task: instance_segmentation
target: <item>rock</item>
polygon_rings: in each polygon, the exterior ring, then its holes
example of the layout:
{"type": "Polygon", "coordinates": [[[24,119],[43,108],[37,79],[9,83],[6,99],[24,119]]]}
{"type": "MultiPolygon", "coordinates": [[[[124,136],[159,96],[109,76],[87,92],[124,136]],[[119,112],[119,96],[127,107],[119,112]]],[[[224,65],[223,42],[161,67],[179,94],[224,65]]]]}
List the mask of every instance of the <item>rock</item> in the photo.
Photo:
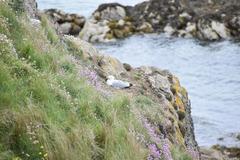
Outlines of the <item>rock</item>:
{"type": "Polygon", "coordinates": [[[184,37],[192,37],[196,35],[196,29],[197,31],[196,24],[194,23],[187,23],[187,27],[185,29],[185,33],[184,37]]]}
{"type": "Polygon", "coordinates": [[[211,26],[211,22],[207,21],[203,19],[202,19],[198,21],[197,27],[198,31],[197,34],[199,39],[204,40],[211,40],[211,41],[215,40],[219,40],[221,38],[211,26]]]}
{"type": "Polygon", "coordinates": [[[117,25],[121,27],[124,26],[125,22],[123,19],[121,19],[119,20],[117,25]]]}
{"type": "Polygon", "coordinates": [[[127,71],[131,71],[132,69],[131,65],[127,64],[128,63],[123,63],[123,65],[126,70],[127,71]]]}
{"type": "Polygon", "coordinates": [[[110,29],[106,24],[105,26],[103,22],[99,23],[97,23],[92,19],[90,20],[88,20],[85,25],[80,34],[80,38],[82,38],[84,40],[91,42],[107,42],[110,40],[108,39],[107,38],[107,34],[109,33],[110,29]]]}
{"type": "Polygon", "coordinates": [[[236,137],[240,142],[240,135],[239,133],[236,137]]]}
{"type": "Polygon", "coordinates": [[[175,31],[175,29],[168,24],[168,25],[164,27],[166,28],[163,29],[165,33],[169,35],[173,35],[175,31]]]}
{"type": "Polygon", "coordinates": [[[230,159],[228,160],[235,159],[233,160],[240,158],[240,148],[234,147],[229,147],[217,145],[214,145],[212,148],[212,149],[220,152],[225,159],[230,159]]]}
{"type": "Polygon", "coordinates": [[[224,139],[225,138],[221,137],[217,139],[220,141],[223,141],[224,139]]]}
{"type": "Polygon", "coordinates": [[[136,29],[140,32],[147,33],[152,33],[153,31],[152,25],[150,23],[146,22],[145,22],[138,28],[136,29]]]}
{"type": "Polygon", "coordinates": [[[123,64],[118,60],[110,56],[105,55],[101,54],[98,50],[89,43],[76,37],[64,35],[63,40],[73,48],[76,50],[80,51],[82,53],[81,58],[86,61],[87,60],[89,60],[93,62],[99,70],[97,71],[102,72],[100,73],[105,76],[102,77],[106,77],[106,75],[112,75],[118,77],[123,73],[127,72],[126,71],[123,64]]]}
{"type": "MultiPolygon", "coordinates": [[[[240,38],[240,1],[232,0],[211,1],[211,3],[207,0],[201,0],[197,1],[189,0],[176,0],[172,1],[156,0],[152,0],[143,2],[132,7],[126,6],[116,3],[104,4],[100,5],[89,20],[89,22],[99,26],[94,28],[99,28],[103,27],[102,22],[104,21],[108,21],[108,28],[110,28],[105,34],[105,32],[100,36],[95,37],[96,32],[91,29],[85,34],[93,33],[89,34],[94,37],[91,41],[100,41],[107,42],[112,39],[113,40],[126,37],[136,33],[145,33],[164,32],[170,35],[189,38],[192,37],[197,38],[202,40],[213,41],[224,39],[236,38],[240,38]]],[[[80,35],[84,35],[83,31],[80,35]]],[[[87,38],[89,40],[92,38],[87,38]]]]}
{"type": "Polygon", "coordinates": [[[85,17],[76,14],[72,14],[66,13],[60,10],[56,9],[47,9],[49,10],[44,10],[44,13],[50,17],[59,27],[58,27],[60,32],[63,34],[73,35],[75,36],[79,34],[83,27],[86,21],[85,17]]]}
{"type": "Polygon", "coordinates": [[[189,20],[193,19],[192,18],[192,17],[189,13],[185,12],[182,13],[178,16],[181,18],[183,18],[189,20]]]}
{"type": "Polygon", "coordinates": [[[118,77],[123,73],[125,73],[125,70],[122,63],[118,60],[109,56],[105,55],[103,55],[98,57],[98,64],[101,69],[108,75],[113,75],[117,77],[118,77]]]}
{"type": "Polygon", "coordinates": [[[81,33],[80,32],[80,37],[85,40],[92,42],[106,42],[113,41],[117,38],[123,38],[128,36],[131,35],[134,28],[132,24],[127,17],[128,17],[128,12],[129,8],[125,6],[121,5],[117,3],[111,3],[107,4],[103,4],[98,7],[98,8],[92,15],[85,25],[81,33]]]}
{"type": "Polygon", "coordinates": [[[71,26],[69,33],[71,35],[78,35],[80,33],[81,29],[82,28],[78,25],[74,23],[72,23],[71,26]]]}
{"type": "Polygon", "coordinates": [[[159,74],[162,72],[157,71],[151,72],[151,73],[146,76],[148,76],[147,79],[148,82],[151,87],[155,92],[159,97],[160,95],[160,97],[164,95],[169,101],[171,101],[173,97],[173,95],[170,88],[171,88],[171,85],[168,80],[168,75],[159,74]]]}
{"type": "Polygon", "coordinates": [[[198,21],[197,28],[198,31],[197,32],[199,38],[203,40],[215,40],[226,39],[230,38],[230,33],[228,28],[222,23],[218,22],[214,20],[211,20],[207,21],[203,19],[202,19],[198,21]]]}
{"type": "Polygon", "coordinates": [[[61,24],[60,25],[59,27],[61,31],[63,34],[66,34],[70,33],[72,26],[72,24],[68,22],[66,22],[61,24]]]}
{"type": "Polygon", "coordinates": [[[117,21],[122,19],[126,17],[127,16],[127,12],[126,11],[125,6],[121,5],[117,3],[110,3],[108,4],[104,4],[100,5],[93,15],[95,17],[97,17],[101,19],[102,20],[106,20],[110,21],[111,20],[115,20],[117,21]]]}
{"type": "Polygon", "coordinates": [[[36,18],[37,16],[37,12],[38,12],[37,8],[37,4],[36,0],[24,0],[24,8],[30,18],[36,18]]]}
{"type": "Polygon", "coordinates": [[[230,36],[229,29],[227,28],[226,27],[224,24],[216,21],[212,21],[211,26],[214,31],[221,37],[219,38],[228,39],[230,36]]]}
{"type": "Polygon", "coordinates": [[[89,43],[80,39],[80,38],[75,37],[66,35],[65,36],[64,34],[63,39],[66,43],[67,44],[73,49],[78,51],[82,53],[81,58],[83,58],[85,60],[90,60],[95,61],[96,64],[97,62],[97,58],[95,57],[100,54],[98,50],[89,43]]]}

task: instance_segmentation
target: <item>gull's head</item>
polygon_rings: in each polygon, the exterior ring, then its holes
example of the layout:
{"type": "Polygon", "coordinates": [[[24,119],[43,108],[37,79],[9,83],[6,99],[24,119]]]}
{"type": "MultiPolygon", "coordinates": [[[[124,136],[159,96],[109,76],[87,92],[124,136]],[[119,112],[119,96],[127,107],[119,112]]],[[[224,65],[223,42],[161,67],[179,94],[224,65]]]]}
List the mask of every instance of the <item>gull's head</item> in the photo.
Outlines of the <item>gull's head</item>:
{"type": "Polygon", "coordinates": [[[109,80],[115,80],[115,77],[111,75],[106,78],[109,80]]]}

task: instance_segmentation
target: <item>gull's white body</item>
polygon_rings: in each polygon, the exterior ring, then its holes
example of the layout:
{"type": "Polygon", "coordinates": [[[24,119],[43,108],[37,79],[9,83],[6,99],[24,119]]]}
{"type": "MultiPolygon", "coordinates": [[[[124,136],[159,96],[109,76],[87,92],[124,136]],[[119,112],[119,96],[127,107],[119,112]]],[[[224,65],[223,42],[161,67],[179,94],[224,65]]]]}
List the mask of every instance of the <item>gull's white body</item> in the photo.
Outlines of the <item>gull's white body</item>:
{"type": "Polygon", "coordinates": [[[129,82],[125,82],[120,80],[116,80],[114,76],[108,76],[107,83],[107,85],[111,86],[111,87],[119,89],[130,88],[132,86],[129,82]]]}

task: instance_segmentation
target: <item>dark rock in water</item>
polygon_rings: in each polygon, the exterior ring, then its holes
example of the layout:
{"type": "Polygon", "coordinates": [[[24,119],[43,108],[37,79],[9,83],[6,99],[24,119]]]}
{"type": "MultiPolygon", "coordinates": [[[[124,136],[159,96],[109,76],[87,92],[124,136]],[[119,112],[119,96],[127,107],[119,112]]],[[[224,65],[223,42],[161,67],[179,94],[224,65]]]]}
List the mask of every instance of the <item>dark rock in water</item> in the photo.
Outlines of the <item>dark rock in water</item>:
{"type": "Polygon", "coordinates": [[[44,13],[48,15],[59,27],[58,27],[61,33],[64,34],[75,35],[75,36],[79,34],[82,29],[84,25],[86,20],[85,17],[75,14],[69,14],[57,9],[49,9],[44,11],[44,13]]]}
{"type": "Polygon", "coordinates": [[[240,135],[239,133],[236,137],[240,142],[240,135]]]}
{"type": "Polygon", "coordinates": [[[220,141],[223,141],[224,139],[225,138],[221,137],[217,139],[220,141]]]}

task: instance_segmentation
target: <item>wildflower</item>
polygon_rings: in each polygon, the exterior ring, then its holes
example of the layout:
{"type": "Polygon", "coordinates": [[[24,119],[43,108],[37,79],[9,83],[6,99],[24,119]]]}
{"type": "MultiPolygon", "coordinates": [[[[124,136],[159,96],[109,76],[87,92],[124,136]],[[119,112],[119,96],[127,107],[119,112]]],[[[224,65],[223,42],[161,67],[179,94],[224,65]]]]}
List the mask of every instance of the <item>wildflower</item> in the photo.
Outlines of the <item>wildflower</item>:
{"type": "Polygon", "coordinates": [[[40,149],[43,149],[45,147],[42,145],[41,144],[40,149]]]}
{"type": "Polygon", "coordinates": [[[199,157],[199,153],[192,148],[193,147],[188,147],[187,150],[188,152],[194,160],[201,159],[199,157]]]}
{"type": "Polygon", "coordinates": [[[148,120],[142,117],[141,118],[143,123],[145,128],[146,128],[150,137],[152,141],[156,143],[156,144],[153,144],[148,145],[149,151],[150,149],[150,154],[148,159],[155,158],[159,159],[162,158],[163,157],[166,160],[173,160],[172,156],[171,155],[170,148],[168,144],[167,140],[163,135],[159,135],[155,133],[155,129],[148,121],[148,120]],[[161,150],[155,145],[158,144],[161,144],[161,150]],[[162,156],[161,158],[161,154],[162,156]]]}
{"type": "Polygon", "coordinates": [[[40,142],[38,140],[34,140],[33,143],[34,144],[38,144],[40,142]]]}
{"type": "Polygon", "coordinates": [[[167,141],[165,140],[167,139],[162,139],[162,149],[163,155],[166,160],[173,160],[172,156],[171,155],[170,148],[167,141]]]}
{"type": "Polygon", "coordinates": [[[48,155],[47,153],[46,153],[42,156],[46,158],[48,155]]]}
{"type": "Polygon", "coordinates": [[[98,77],[96,72],[94,71],[92,71],[88,69],[85,70],[81,73],[80,74],[85,77],[87,78],[89,84],[95,86],[97,88],[101,87],[100,86],[99,82],[98,81],[98,77]]]}
{"type": "Polygon", "coordinates": [[[156,145],[157,144],[150,144],[148,147],[150,151],[151,156],[153,156],[155,158],[159,158],[160,159],[161,158],[161,154],[160,151],[156,145]]]}

